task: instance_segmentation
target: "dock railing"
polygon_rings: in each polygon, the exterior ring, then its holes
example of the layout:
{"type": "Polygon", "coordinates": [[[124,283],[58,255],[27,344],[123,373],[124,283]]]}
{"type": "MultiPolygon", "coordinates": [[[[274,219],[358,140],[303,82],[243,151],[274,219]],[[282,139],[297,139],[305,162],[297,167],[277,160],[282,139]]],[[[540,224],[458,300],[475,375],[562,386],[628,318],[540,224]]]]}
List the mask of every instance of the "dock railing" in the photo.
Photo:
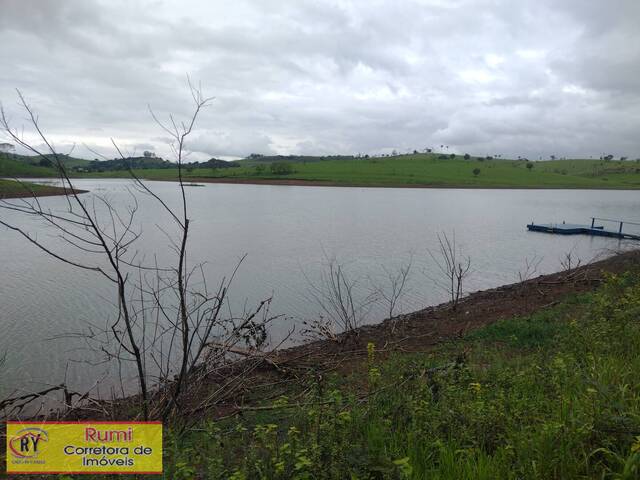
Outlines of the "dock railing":
{"type": "Polygon", "coordinates": [[[612,219],[597,217],[592,217],[591,228],[595,228],[595,221],[597,220],[602,221],[606,221],[615,223],[619,223],[619,228],[618,233],[622,235],[623,225],[626,224],[631,225],[640,226],[640,223],[623,220],[616,219],[612,219]]]}

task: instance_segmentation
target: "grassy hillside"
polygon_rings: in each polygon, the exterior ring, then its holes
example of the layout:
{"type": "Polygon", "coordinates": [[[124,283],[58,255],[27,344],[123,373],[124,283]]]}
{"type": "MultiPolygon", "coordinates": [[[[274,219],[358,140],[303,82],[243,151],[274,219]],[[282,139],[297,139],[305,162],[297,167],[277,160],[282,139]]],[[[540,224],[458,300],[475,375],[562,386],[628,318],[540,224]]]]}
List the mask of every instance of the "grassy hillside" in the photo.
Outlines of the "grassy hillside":
{"type": "Polygon", "coordinates": [[[251,154],[250,156],[244,159],[237,161],[238,164],[253,166],[265,163],[285,162],[290,163],[309,163],[332,160],[343,161],[347,161],[355,159],[356,157],[349,155],[318,156],[300,155],[267,155],[251,154]]]}
{"type": "Polygon", "coordinates": [[[543,186],[547,187],[564,186],[605,187],[609,185],[618,186],[640,186],[640,164],[635,165],[639,169],[630,171],[612,162],[605,171],[599,163],[585,160],[567,163],[559,162],[531,162],[532,168],[527,168],[528,162],[499,160],[465,160],[459,157],[452,159],[441,159],[434,155],[413,155],[376,159],[357,160],[346,162],[332,161],[308,164],[293,164],[295,172],[287,176],[308,180],[333,181],[341,183],[428,185],[439,186],[453,185],[458,186],[543,186]]]}
{"type": "Polygon", "coordinates": [[[0,154],[0,177],[18,177],[22,176],[27,177],[48,177],[55,176],[56,174],[55,169],[31,165],[31,164],[19,161],[13,158],[13,156],[4,155],[0,154]]]}
{"type": "MultiPolygon", "coordinates": [[[[195,178],[227,178],[241,180],[298,180],[343,185],[465,187],[566,188],[640,188],[640,163],[627,161],[571,160],[540,162],[495,159],[489,160],[465,159],[461,157],[443,159],[434,154],[419,154],[384,158],[327,160],[308,162],[289,162],[287,169],[290,173],[272,173],[270,165],[254,165],[231,169],[209,169],[199,168],[187,169],[185,176],[195,178]]],[[[161,171],[147,171],[141,174],[148,178],[155,179],[175,177],[173,170],[161,171]]]]}
{"type": "MultiPolygon", "coordinates": [[[[289,163],[290,173],[274,174],[268,166],[246,166],[231,170],[197,169],[187,172],[187,177],[216,178],[226,177],[238,179],[295,180],[332,183],[340,185],[418,186],[502,187],[561,188],[640,188],[640,163],[633,161],[569,160],[532,162],[496,159],[480,161],[474,158],[466,160],[462,157],[444,158],[434,154],[418,154],[393,157],[289,163]]],[[[150,179],[163,176],[157,172],[145,172],[150,179]]]]}
{"type": "MultiPolygon", "coordinates": [[[[0,154],[0,158],[4,157],[26,165],[40,166],[40,162],[46,157],[35,155],[4,154],[0,154]]],[[[73,157],[68,155],[60,154],[59,156],[63,163],[69,168],[76,167],[82,167],[87,166],[90,162],[89,160],[73,157]]]]}
{"type": "MultiPolygon", "coordinates": [[[[295,161],[298,157],[264,157],[240,161],[238,168],[213,168],[191,165],[185,167],[184,173],[187,178],[207,180],[224,179],[249,182],[262,181],[317,182],[323,184],[377,186],[406,186],[516,188],[640,188],[640,161],[568,160],[529,162],[522,160],[484,159],[442,156],[437,154],[414,154],[383,158],[323,157],[301,157],[303,161],[295,161]]],[[[146,168],[137,171],[143,178],[171,180],[177,178],[177,170],[173,168],[146,168]]],[[[112,170],[103,172],[73,173],[77,176],[108,177],[125,177],[129,174],[124,170],[112,170]]],[[[45,174],[34,167],[23,167],[29,169],[21,174],[34,176],[45,174]]],[[[0,164],[0,175],[9,175],[2,172],[2,164],[0,164]]],[[[14,164],[12,172],[17,168],[14,164]]]]}

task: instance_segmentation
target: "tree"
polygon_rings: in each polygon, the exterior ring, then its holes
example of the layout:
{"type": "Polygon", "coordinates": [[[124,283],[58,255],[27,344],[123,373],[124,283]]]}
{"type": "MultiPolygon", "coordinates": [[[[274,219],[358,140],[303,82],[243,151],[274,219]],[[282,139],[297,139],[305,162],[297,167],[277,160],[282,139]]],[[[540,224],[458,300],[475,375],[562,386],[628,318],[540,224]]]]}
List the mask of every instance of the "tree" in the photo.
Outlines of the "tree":
{"type": "Polygon", "coordinates": [[[529,162],[527,162],[526,167],[530,172],[532,170],[534,166],[533,163],[529,162]]]}
{"type": "Polygon", "coordinates": [[[51,168],[53,165],[52,161],[49,159],[45,157],[40,160],[38,164],[39,166],[44,167],[51,168]]]}
{"type": "Polygon", "coordinates": [[[481,172],[480,168],[474,168],[473,171],[473,175],[477,177],[480,173],[481,172]]]}
{"type": "Polygon", "coordinates": [[[341,263],[334,257],[325,257],[325,264],[318,281],[313,281],[305,275],[309,288],[309,299],[318,305],[321,311],[318,319],[303,323],[308,327],[302,332],[306,335],[320,336],[327,339],[341,343],[358,334],[358,329],[363,323],[372,305],[376,300],[376,292],[365,294],[358,287],[358,280],[354,279],[347,273],[345,265],[341,263]]]}
{"type": "Polygon", "coordinates": [[[143,154],[144,157],[147,158],[155,158],[156,156],[157,155],[153,152],[149,151],[144,151],[143,154]]]}
{"type": "Polygon", "coordinates": [[[291,164],[286,162],[273,162],[270,167],[271,173],[275,175],[287,175],[293,173],[293,168],[291,164]]]}
{"type": "Polygon", "coordinates": [[[467,153],[464,154],[464,159],[467,160],[468,160],[472,157],[467,153]]]}
{"type": "Polygon", "coordinates": [[[462,255],[459,248],[456,243],[455,231],[450,239],[445,232],[437,235],[439,249],[438,256],[430,251],[428,252],[441,274],[442,278],[434,280],[438,286],[448,293],[451,304],[451,308],[455,311],[464,292],[463,288],[464,282],[470,273],[471,267],[471,258],[462,255]]]}
{"type": "Polygon", "coordinates": [[[15,147],[13,144],[9,143],[0,143],[0,153],[10,153],[15,151],[15,147]]]}
{"type": "MultiPolygon", "coordinates": [[[[387,286],[375,285],[374,290],[377,295],[384,303],[387,309],[389,319],[393,318],[398,303],[405,293],[405,289],[412,267],[413,259],[411,256],[407,263],[400,265],[397,271],[390,270],[383,266],[383,271],[385,272],[387,280],[387,286]]],[[[392,324],[392,331],[394,331],[396,325],[394,321],[392,324]]]]}

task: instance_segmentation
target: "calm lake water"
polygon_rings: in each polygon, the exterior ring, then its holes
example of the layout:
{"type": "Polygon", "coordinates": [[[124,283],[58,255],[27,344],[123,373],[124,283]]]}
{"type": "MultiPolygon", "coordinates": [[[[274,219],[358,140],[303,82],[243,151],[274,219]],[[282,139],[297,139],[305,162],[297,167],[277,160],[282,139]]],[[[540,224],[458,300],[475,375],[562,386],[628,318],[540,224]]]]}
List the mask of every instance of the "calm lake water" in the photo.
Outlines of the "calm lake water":
{"type": "MultiPolygon", "coordinates": [[[[438,275],[428,251],[437,252],[437,232],[455,233],[459,247],[472,260],[472,273],[465,287],[466,292],[515,282],[527,259],[540,258],[539,274],[559,270],[562,257],[568,252],[585,262],[630,245],[613,239],[528,233],[525,226],[529,221],[588,223],[591,216],[637,220],[640,216],[640,192],[630,191],[346,188],[211,184],[187,189],[192,225],[189,262],[206,262],[206,280],[211,286],[232,272],[240,256],[247,255],[235,281],[231,296],[234,307],[241,308],[273,295],[272,313],[285,315],[271,328],[271,341],[276,344],[295,325],[299,332],[301,320],[316,318],[321,310],[309,297],[309,282],[317,282],[327,257],[335,257],[344,264],[349,276],[358,282],[362,296],[372,283],[382,284],[384,269],[393,270],[413,257],[413,267],[406,294],[397,312],[407,312],[444,301],[447,294],[434,284],[438,275]]],[[[15,233],[0,226],[0,354],[6,351],[6,363],[0,370],[0,396],[65,381],[76,389],[88,388],[99,378],[105,378],[102,395],[116,374],[113,364],[90,365],[81,360],[98,360],[74,334],[115,318],[113,287],[96,273],[78,270],[46,256],[15,233]]],[[[149,196],[138,195],[140,206],[138,219],[143,232],[137,248],[147,259],[168,257],[167,238],[162,230],[171,231],[171,223],[149,196]]],[[[76,185],[93,193],[106,196],[119,208],[131,204],[131,181],[109,180],[77,180],[76,185]]],[[[23,216],[0,209],[0,217],[23,228],[62,251],[82,260],[84,256],[56,240],[55,231],[23,216]]],[[[170,204],[176,205],[179,200],[177,184],[166,182],[150,182],[152,189],[170,204]]],[[[40,203],[54,211],[65,207],[64,197],[46,197],[40,203]]],[[[368,323],[384,319],[384,308],[374,305],[366,319],[368,323]]],[[[300,336],[296,333],[287,343],[300,342],[300,336]]]]}

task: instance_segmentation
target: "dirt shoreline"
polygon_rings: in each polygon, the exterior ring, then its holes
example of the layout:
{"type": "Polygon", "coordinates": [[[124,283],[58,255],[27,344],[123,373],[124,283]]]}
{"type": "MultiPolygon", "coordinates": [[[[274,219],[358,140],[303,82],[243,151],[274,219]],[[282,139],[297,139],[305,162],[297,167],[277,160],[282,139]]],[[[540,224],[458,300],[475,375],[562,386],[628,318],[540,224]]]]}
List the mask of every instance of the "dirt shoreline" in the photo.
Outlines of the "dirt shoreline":
{"type": "Polygon", "coordinates": [[[88,190],[75,189],[73,190],[68,190],[58,187],[42,187],[44,188],[32,191],[4,192],[0,191],[0,200],[14,199],[19,198],[31,198],[36,197],[57,196],[76,193],[77,194],[87,193],[88,190]]]}
{"type": "Polygon", "coordinates": [[[239,387],[237,395],[233,395],[221,402],[204,409],[199,401],[228,380],[235,372],[207,376],[190,387],[184,403],[184,415],[201,415],[216,418],[233,415],[242,411],[242,404],[247,401],[247,392],[265,385],[265,393],[277,395],[277,388],[270,386],[283,383],[283,378],[299,379],[309,375],[322,375],[327,371],[337,372],[345,375],[362,369],[366,362],[368,344],[373,343],[380,354],[422,352],[428,351],[446,342],[462,338],[468,333],[501,320],[528,315],[555,305],[572,295],[595,290],[602,281],[605,273],[621,273],[633,268],[640,269],[640,249],[616,254],[603,260],[567,271],[544,275],[528,280],[472,293],[462,300],[454,312],[448,302],[386,320],[381,323],[363,326],[341,344],[328,340],[320,340],[276,351],[264,358],[255,360],[260,363],[243,382],[245,388],[239,387]]]}
{"type": "MultiPolygon", "coordinates": [[[[425,189],[504,190],[590,190],[639,191],[640,187],[618,186],[576,186],[548,185],[544,186],[498,185],[471,185],[449,184],[424,184],[402,183],[396,184],[353,182],[340,182],[321,180],[311,180],[287,178],[279,179],[250,178],[246,177],[241,178],[225,177],[186,177],[182,180],[186,183],[192,183],[229,184],[252,185],[293,186],[355,188],[382,188],[425,189]]],[[[113,176],[115,177],[83,175],[84,176],[70,176],[71,180],[94,179],[130,179],[130,177],[113,176]]],[[[152,182],[156,181],[177,182],[178,178],[146,178],[142,175],[141,180],[152,182]]],[[[29,179],[29,175],[20,178],[29,179]]]]}
{"type": "MultiPolygon", "coordinates": [[[[470,189],[474,190],[483,189],[491,190],[495,189],[500,190],[557,190],[561,189],[580,190],[624,190],[635,191],[639,188],[619,187],[606,187],[564,186],[520,186],[514,185],[496,186],[446,184],[437,185],[433,184],[392,184],[370,183],[348,182],[344,183],[329,181],[321,181],[297,179],[266,179],[236,178],[222,177],[218,178],[208,177],[186,177],[184,181],[205,183],[224,184],[264,185],[283,186],[337,187],[376,188],[405,188],[428,189],[470,189]]],[[[144,179],[148,181],[177,181],[177,179],[144,179]]]]}
{"type": "MultiPolygon", "coordinates": [[[[366,349],[368,343],[373,342],[380,348],[386,348],[392,345],[406,351],[427,347],[455,337],[461,337],[476,329],[504,319],[527,315],[544,308],[554,305],[569,295],[590,291],[596,288],[602,280],[603,272],[612,273],[622,273],[633,266],[640,267],[640,249],[624,252],[618,252],[607,258],[574,269],[540,276],[527,280],[471,293],[463,298],[455,311],[451,309],[451,304],[447,302],[385,320],[381,323],[361,326],[353,337],[352,346],[366,349]]],[[[286,360],[306,350],[321,352],[336,352],[340,351],[336,343],[328,340],[322,340],[285,349],[277,352],[275,358],[286,360]]]]}

